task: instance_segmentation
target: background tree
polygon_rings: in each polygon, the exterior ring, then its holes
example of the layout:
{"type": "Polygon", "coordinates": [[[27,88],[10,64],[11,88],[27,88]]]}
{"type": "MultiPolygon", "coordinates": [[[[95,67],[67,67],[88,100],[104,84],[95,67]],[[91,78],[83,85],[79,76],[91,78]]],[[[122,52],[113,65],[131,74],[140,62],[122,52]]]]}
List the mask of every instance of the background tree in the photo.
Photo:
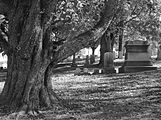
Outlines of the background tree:
{"type": "Polygon", "coordinates": [[[105,32],[110,36],[111,33],[113,36],[112,38],[110,37],[102,37],[101,42],[100,41],[101,46],[100,53],[101,53],[100,57],[100,61],[99,63],[101,67],[103,64],[104,53],[110,51],[112,51],[112,45],[111,43],[113,43],[116,41],[118,44],[118,46],[119,58],[122,58],[123,54],[123,50],[124,38],[124,36],[126,40],[131,40],[140,39],[135,37],[137,36],[141,38],[147,38],[149,41],[149,38],[158,39],[159,39],[160,32],[160,1],[156,0],[153,1],[145,0],[140,1],[136,0],[119,0],[118,3],[116,8],[117,8],[112,21],[107,31],[105,32]],[[110,48],[111,50],[106,50],[110,48]]]}
{"type": "Polygon", "coordinates": [[[125,38],[129,37],[128,39],[132,38],[133,39],[138,39],[133,37],[135,36],[136,37],[144,38],[143,37],[147,39],[148,40],[153,37],[153,38],[158,39],[159,32],[160,26],[160,1],[156,0],[151,1],[147,0],[139,1],[139,2],[135,0],[129,0],[128,4],[126,4],[126,9],[128,14],[127,15],[125,22],[124,22],[126,33],[125,38]]]}
{"type": "Polygon", "coordinates": [[[103,67],[104,61],[104,54],[107,52],[113,52],[114,37],[114,34],[109,32],[107,31],[109,30],[107,30],[102,37],[100,41],[100,54],[99,67],[103,67]]]}

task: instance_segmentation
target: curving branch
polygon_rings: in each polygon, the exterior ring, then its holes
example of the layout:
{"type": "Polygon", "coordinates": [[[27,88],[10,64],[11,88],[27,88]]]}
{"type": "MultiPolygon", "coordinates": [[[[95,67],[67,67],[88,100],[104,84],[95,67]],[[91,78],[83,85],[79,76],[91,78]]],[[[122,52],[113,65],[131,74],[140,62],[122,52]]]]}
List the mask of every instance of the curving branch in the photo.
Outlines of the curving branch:
{"type": "Polygon", "coordinates": [[[103,12],[101,13],[101,17],[99,22],[94,26],[94,29],[97,29],[101,27],[106,25],[107,23],[108,25],[109,19],[109,18],[113,17],[115,15],[117,3],[117,0],[112,1],[108,0],[105,0],[105,8],[103,12]]]}
{"type": "Polygon", "coordinates": [[[0,14],[7,15],[8,15],[10,10],[11,10],[9,6],[5,3],[5,0],[0,0],[0,14]]]}
{"type": "Polygon", "coordinates": [[[138,17],[144,9],[143,6],[140,11],[133,17],[128,20],[127,20],[123,23],[126,25],[127,24],[138,17]]]}
{"type": "Polygon", "coordinates": [[[53,60],[59,62],[65,59],[73,54],[77,52],[83,48],[88,46],[89,45],[91,41],[97,41],[104,33],[107,29],[111,23],[112,19],[113,21],[113,16],[115,12],[115,8],[117,3],[117,0],[107,0],[109,1],[104,1],[106,2],[105,5],[106,5],[101,17],[101,19],[96,26],[92,27],[94,28],[90,30],[79,35],[75,37],[71,40],[66,41],[60,48],[57,53],[59,53],[55,55],[58,56],[53,58],[58,58],[55,60],[53,60]]]}

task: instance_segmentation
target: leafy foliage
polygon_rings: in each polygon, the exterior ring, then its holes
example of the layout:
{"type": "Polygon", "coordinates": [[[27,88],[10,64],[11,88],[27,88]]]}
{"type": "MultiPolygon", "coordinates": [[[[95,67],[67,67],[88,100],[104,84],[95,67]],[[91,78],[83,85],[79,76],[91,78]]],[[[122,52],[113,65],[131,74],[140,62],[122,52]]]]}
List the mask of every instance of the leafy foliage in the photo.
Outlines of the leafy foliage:
{"type": "MultiPolygon", "coordinates": [[[[0,15],[0,40],[1,38],[0,43],[0,53],[5,51],[4,48],[4,46],[6,46],[8,38],[8,22],[4,16],[2,15],[0,15]],[[1,42],[4,41],[6,42],[1,42]],[[5,45],[5,43],[6,43],[6,44],[5,45]]],[[[5,54],[5,53],[4,52],[4,54],[5,54]]]]}
{"type": "Polygon", "coordinates": [[[161,23],[160,19],[161,15],[161,10],[160,1],[156,0],[151,1],[147,0],[139,1],[135,0],[131,0],[127,7],[126,7],[128,12],[129,12],[127,17],[126,18],[126,22],[125,22],[127,26],[126,27],[126,32],[129,37],[134,36],[136,36],[132,39],[137,39],[137,35],[139,37],[144,37],[144,39],[150,40],[154,40],[158,41],[160,38],[161,30],[160,32],[161,23]]]}
{"type": "Polygon", "coordinates": [[[55,33],[55,38],[63,39],[66,38],[72,38],[79,35],[80,34],[93,28],[93,26],[97,24],[97,23],[100,19],[100,14],[104,7],[104,1],[106,0],[60,0],[57,5],[56,15],[55,13],[56,18],[54,22],[57,21],[59,21],[54,25],[53,29],[54,35],[55,33]]]}

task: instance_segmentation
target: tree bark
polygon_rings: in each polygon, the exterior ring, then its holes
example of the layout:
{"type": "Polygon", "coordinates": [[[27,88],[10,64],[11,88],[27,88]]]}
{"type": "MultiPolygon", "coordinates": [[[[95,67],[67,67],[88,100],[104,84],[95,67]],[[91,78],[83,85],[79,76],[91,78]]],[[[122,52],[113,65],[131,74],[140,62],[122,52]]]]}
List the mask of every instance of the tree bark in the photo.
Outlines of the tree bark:
{"type": "Polygon", "coordinates": [[[115,34],[113,33],[110,34],[111,46],[111,50],[113,51],[114,44],[115,42],[115,34]]]}
{"type": "Polygon", "coordinates": [[[72,64],[76,64],[76,58],[74,57],[76,57],[74,53],[73,56],[72,64]]]}
{"type": "Polygon", "coordinates": [[[104,61],[104,53],[108,52],[112,52],[112,48],[111,44],[112,46],[111,42],[112,42],[110,38],[110,34],[109,36],[107,32],[104,32],[106,33],[102,36],[100,44],[100,57],[99,66],[102,67],[103,67],[104,61]]]}
{"type": "Polygon", "coordinates": [[[92,55],[90,55],[90,64],[93,64],[95,61],[95,53],[96,47],[91,47],[92,51],[92,55]]]}
{"type": "Polygon", "coordinates": [[[123,44],[122,46],[123,42],[123,39],[124,35],[123,37],[124,32],[124,28],[123,30],[124,24],[122,20],[120,24],[121,24],[120,28],[121,26],[119,36],[119,43],[118,54],[118,58],[122,59],[123,57],[123,44]]]}
{"type": "Polygon", "coordinates": [[[8,57],[8,68],[7,79],[4,88],[2,92],[1,97],[3,101],[2,104],[8,106],[9,110],[25,110],[26,112],[32,110],[37,112],[40,106],[45,106],[49,107],[53,101],[53,98],[57,96],[52,90],[51,82],[50,82],[46,71],[48,70],[51,60],[48,56],[50,52],[47,48],[43,43],[44,42],[49,43],[48,39],[50,32],[44,24],[42,24],[42,17],[40,4],[40,0],[33,0],[32,3],[26,1],[22,4],[23,3],[17,3],[17,7],[12,11],[10,15],[9,28],[10,37],[9,38],[9,44],[12,45],[12,53],[8,57]]]}
{"type": "Polygon", "coordinates": [[[67,41],[62,45],[57,53],[59,53],[55,56],[59,56],[55,58],[57,58],[57,62],[59,62],[71,55],[86,47],[89,47],[90,42],[93,41],[95,42],[102,37],[105,32],[111,23],[114,17],[115,12],[117,4],[117,0],[105,0],[105,8],[101,15],[101,18],[99,22],[90,30],[76,36],[72,35],[75,36],[73,38],[69,37],[67,41]]]}
{"type": "Polygon", "coordinates": [[[94,57],[95,53],[96,48],[95,47],[91,47],[92,51],[92,54],[94,57]]]}
{"type": "Polygon", "coordinates": [[[72,63],[71,67],[77,67],[76,60],[76,53],[74,53],[73,56],[72,63]]]}
{"type": "Polygon", "coordinates": [[[116,1],[110,0],[106,1],[105,13],[102,19],[101,24],[97,24],[94,28],[71,39],[67,38],[67,40],[61,45],[57,51],[53,52],[53,44],[50,38],[51,29],[50,27],[52,19],[54,19],[52,13],[57,11],[55,10],[58,0],[53,1],[45,0],[47,1],[40,0],[36,0],[18,1],[14,0],[13,8],[9,14],[9,38],[8,42],[11,49],[10,54],[8,57],[8,68],[7,79],[4,88],[0,97],[3,101],[1,105],[7,105],[9,109],[14,111],[19,110],[23,110],[28,111],[32,110],[34,111],[38,111],[39,107],[46,106],[48,107],[52,105],[53,102],[55,102],[55,98],[61,101],[52,90],[52,84],[49,78],[49,72],[52,66],[70,56],[86,46],[92,40],[96,40],[101,37],[108,27],[112,19],[114,12],[115,5],[116,1]]]}

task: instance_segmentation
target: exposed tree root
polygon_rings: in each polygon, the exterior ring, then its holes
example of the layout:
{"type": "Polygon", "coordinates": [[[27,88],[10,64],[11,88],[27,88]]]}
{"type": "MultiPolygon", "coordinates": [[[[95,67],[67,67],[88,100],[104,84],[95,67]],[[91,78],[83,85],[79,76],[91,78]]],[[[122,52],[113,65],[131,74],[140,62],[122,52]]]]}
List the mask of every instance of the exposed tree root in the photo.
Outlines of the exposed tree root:
{"type": "Polygon", "coordinates": [[[14,120],[21,120],[23,118],[30,118],[35,119],[40,118],[41,118],[41,119],[46,117],[43,115],[43,114],[35,112],[36,111],[29,111],[26,115],[26,111],[18,111],[20,112],[15,112],[7,115],[8,119],[11,118],[13,119],[14,117],[14,120]]]}

